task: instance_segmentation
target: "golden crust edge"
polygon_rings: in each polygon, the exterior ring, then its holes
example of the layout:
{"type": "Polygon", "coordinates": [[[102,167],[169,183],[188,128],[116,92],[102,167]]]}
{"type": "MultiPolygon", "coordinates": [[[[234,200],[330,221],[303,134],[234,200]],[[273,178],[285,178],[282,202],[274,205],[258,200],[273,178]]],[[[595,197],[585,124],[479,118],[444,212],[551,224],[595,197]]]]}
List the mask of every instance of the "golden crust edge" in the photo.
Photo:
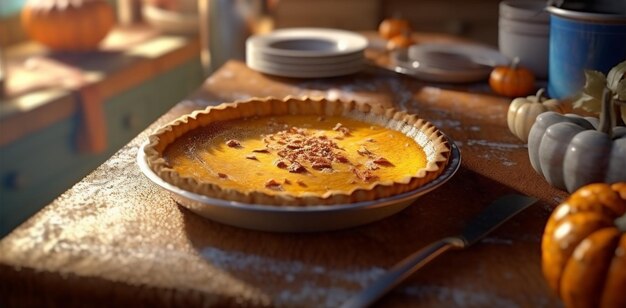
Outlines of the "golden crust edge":
{"type": "Polygon", "coordinates": [[[414,115],[391,108],[351,101],[287,97],[283,99],[268,97],[231,102],[205,108],[180,117],[158,129],[148,137],[148,143],[144,149],[148,165],[161,179],[173,185],[192,192],[210,197],[245,203],[273,205],[321,205],[342,204],[373,200],[388,197],[413,190],[433,180],[442,173],[449,159],[451,151],[448,138],[431,123],[414,115]],[[303,193],[298,196],[280,193],[271,195],[261,191],[254,191],[245,193],[231,189],[223,189],[218,185],[178,175],[173,169],[168,166],[162,154],[166,147],[183,134],[217,120],[221,121],[253,116],[287,115],[288,114],[318,114],[322,116],[338,116],[351,117],[369,123],[373,123],[405,133],[402,129],[422,133],[431,145],[434,152],[425,167],[419,170],[417,174],[398,181],[375,182],[369,188],[355,188],[348,192],[331,190],[322,195],[311,193],[303,193]]]}

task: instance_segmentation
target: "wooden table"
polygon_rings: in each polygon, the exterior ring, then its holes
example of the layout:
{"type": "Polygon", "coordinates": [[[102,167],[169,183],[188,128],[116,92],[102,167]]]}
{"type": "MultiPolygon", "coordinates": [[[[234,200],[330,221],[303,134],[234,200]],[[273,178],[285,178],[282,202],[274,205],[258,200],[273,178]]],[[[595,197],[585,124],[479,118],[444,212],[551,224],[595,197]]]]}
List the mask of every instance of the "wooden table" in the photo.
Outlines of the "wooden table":
{"type": "Polygon", "coordinates": [[[24,304],[101,305],[197,306],[213,305],[333,307],[348,299],[402,258],[432,241],[458,231],[491,200],[503,194],[516,191],[537,197],[541,200],[470,249],[451,252],[437,259],[384,299],[383,306],[407,306],[553,307],[561,304],[549,290],[540,272],[540,238],[551,209],[567,195],[550,187],[530,166],[526,146],[508,131],[505,118],[509,99],[493,96],[485,83],[456,86],[426,83],[374,68],[352,76],[314,80],[301,80],[270,77],[250,70],[241,62],[231,61],[214,73],[197,92],[176,106],[92,173],[6,237],[0,241],[0,305],[24,304]],[[456,141],[462,151],[463,161],[460,171],[441,188],[424,196],[406,210],[384,220],[348,230],[302,234],[286,234],[252,231],[215,223],[178,206],[167,193],[148,180],[139,170],[135,161],[138,148],[155,129],[178,116],[209,105],[256,96],[284,97],[288,95],[352,99],[405,109],[431,121],[456,141]]]}

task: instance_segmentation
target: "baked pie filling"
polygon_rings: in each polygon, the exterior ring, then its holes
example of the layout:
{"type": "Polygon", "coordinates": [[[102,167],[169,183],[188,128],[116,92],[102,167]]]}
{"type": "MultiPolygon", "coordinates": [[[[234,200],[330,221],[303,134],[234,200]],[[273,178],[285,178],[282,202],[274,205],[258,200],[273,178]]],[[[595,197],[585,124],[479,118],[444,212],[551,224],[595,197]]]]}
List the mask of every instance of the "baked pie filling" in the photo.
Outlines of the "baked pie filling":
{"type": "Polygon", "coordinates": [[[322,100],[268,99],[226,104],[186,116],[161,129],[151,136],[146,150],[149,166],[164,180],[184,189],[212,197],[251,203],[297,205],[346,203],[377,199],[415,189],[438,176],[447,162],[449,150],[446,138],[429,123],[410,115],[379,107],[351,102],[338,102],[322,100]]]}

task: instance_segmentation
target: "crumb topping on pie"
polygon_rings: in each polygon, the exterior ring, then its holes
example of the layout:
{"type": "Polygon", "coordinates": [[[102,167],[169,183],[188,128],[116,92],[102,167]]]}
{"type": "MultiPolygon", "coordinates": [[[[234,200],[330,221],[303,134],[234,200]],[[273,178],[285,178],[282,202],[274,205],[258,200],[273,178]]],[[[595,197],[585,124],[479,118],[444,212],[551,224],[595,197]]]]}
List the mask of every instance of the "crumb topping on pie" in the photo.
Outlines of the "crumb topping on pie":
{"type": "Polygon", "coordinates": [[[185,189],[213,197],[264,204],[288,204],[292,205],[346,203],[374,199],[399,193],[418,187],[437,176],[446,162],[449,150],[443,136],[429,123],[410,116],[406,122],[393,119],[399,114],[382,109],[360,114],[359,105],[352,103],[307,100],[307,104],[318,105],[319,109],[314,112],[305,108],[285,113],[283,106],[298,105],[303,101],[271,100],[276,110],[266,111],[261,103],[250,102],[234,104],[220,109],[210,108],[206,111],[176,122],[154,134],[146,151],[150,166],[162,178],[185,189]],[[241,108],[239,116],[230,114],[221,119],[217,114],[227,108],[241,108]],[[206,120],[201,125],[189,125],[194,121],[202,121],[199,116],[213,113],[213,119],[206,120]],[[340,113],[326,112],[320,107],[347,109],[340,113]],[[401,126],[401,130],[389,128],[384,124],[401,126]],[[250,112],[259,107],[263,112],[250,112]]]}

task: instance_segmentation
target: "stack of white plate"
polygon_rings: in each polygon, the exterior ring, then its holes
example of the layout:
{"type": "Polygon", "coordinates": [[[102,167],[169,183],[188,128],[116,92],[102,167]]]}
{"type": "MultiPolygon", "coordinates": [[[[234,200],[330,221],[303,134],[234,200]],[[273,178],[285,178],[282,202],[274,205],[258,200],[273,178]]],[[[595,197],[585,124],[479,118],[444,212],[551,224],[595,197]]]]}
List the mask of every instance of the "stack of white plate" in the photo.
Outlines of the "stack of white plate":
{"type": "Polygon", "coordinates": [[[268,74],[285,77],[308,78],[332,77],[356,73],[362,69],[364,61],[364,51],[367,46],[367,39],[361,35],[352,32],[332,29],[304,28],[287,29],[277,30],[268,34],[251,36],[246,43],[246,64],[253,69],[268,74]]]}

